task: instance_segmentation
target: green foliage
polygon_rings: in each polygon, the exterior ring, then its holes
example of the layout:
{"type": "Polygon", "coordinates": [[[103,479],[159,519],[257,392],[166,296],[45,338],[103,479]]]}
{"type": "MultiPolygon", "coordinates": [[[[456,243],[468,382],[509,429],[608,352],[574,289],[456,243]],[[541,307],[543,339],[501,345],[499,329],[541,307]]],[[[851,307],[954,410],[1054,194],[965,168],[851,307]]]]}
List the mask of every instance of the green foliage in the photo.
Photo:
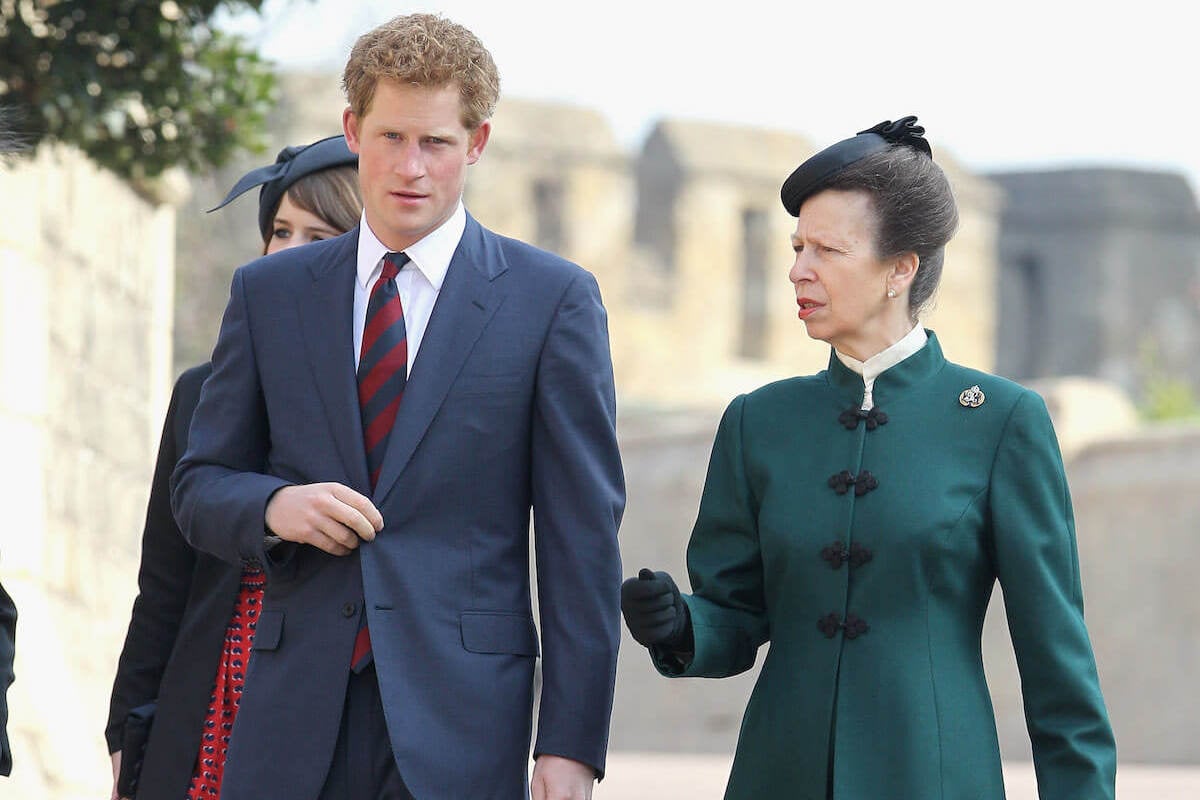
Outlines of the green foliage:
{"type": "Polygon", "coordinates": [[[1145,338],[1139,346],[1139,359],[1142,376],[1140,412],[1143,418],[1152,421],[1200,420],[1200,401],[1188,381],[1171,373],[1163,364],[1158,348],[1151,339],[1145,338]]]}
{"type": "Polygon", "coordinates": [[[240,149],[263,151],[265,120],[275,101],[276,83],[272,68],[240,39],[215,30],[210,21],[217,9],[261,11],[263,0],[163,0],[0,0],[0,105],[15,106],[24,118],[32,145],[51,140],[74,144],[98,163],[137,184],[177,165],[198,173],[223,164],[240,149]]]}

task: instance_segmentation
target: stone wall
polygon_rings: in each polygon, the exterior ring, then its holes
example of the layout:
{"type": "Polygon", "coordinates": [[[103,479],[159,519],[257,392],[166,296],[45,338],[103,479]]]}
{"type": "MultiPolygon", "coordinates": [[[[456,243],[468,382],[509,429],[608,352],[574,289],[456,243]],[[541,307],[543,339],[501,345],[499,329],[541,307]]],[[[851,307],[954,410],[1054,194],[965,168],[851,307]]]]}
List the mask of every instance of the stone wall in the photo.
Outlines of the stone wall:
{"type": "Polygon", "coordinates": [[[107,757],[102,737],[115,665],[134,594],[140,533],[150,477],[169,390],[175,210],[137,197],[127,186],[71,150],[44,148],[36,159],[0,166],[0,443],[0,474],[4,475],[8,516],[0,549],[0,578],[19,606],[16,681],[8,694],[15,766],[4,796],[51,799],[108,796],[107,757]]]}
{"type": "MultiPolygon", "coordinates": [[[[1117,737],[1118,751],[1122,763],[1200,765],[1200,719],[1197,715],[1195,677],[1200,671],[1200,607],[1195,594],[1195,565],[1200,562],[1200,493],[1196,493],[1196,476],[1200,474],[1200,427],[1162,425],[1085,446],[1069,464],[1068,470],[1075,511],[1086,615],[1105,697],[1117,737]]],[[[1030,751],[1019,703],[1019,682],[1003,619],[1003,604],[994,602],[985,634],[987,656],[1002,743],[1009,758],[1021,758],[1030,751]]]]}

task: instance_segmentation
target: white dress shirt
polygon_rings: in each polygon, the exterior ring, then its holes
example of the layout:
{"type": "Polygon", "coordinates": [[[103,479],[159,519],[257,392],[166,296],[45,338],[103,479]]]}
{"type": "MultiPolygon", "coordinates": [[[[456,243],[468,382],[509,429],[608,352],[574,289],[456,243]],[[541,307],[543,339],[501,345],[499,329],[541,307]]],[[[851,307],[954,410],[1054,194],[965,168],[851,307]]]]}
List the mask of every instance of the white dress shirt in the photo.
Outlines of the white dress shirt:
{"type": "MultiPolygon", "coordinates": [[[[454,253],[464,233],[466,222],[465,208],[460,200],[455,210],[444,223],[404,251],[411,258],[395,278],[404,313],[407,342],[407,363],[410,376],[425,331],[454,253]]],[[[371,288],[382,272],[382,260],[388,250],[369,227],[364,210],[360,228],[357,253],[357,277],[354,289],[353,336],[355,367],[359,364],[367,308],[371,288]]]]}
{"type": "Polygon", "coordinates": [[[864,381],[864,395],[861,409],[868,412],[874,407],[873,396],[873,386],[876,379],[882,373],[921,350],[928,338],[923,327],[918,323],[912,330],[898,341],[879,353],[869,358],[864,362],[835,350],[836,357],[849,369],[861,375],[864,381]]]}

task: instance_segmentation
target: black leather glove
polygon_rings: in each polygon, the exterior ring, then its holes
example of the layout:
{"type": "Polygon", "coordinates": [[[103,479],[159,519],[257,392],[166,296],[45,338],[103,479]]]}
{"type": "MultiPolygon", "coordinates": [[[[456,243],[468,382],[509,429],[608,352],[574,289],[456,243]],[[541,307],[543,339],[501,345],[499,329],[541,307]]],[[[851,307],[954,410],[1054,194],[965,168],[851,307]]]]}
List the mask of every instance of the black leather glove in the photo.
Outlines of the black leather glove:
{"type": "Polygon", "coordinates": [[[656,646],[672,651],[691,652],[694,644],[690,614],[678,588],[669,574],[665,572],[656,572],[643,568],[637,578],[631,578],[623,582],[621,589],[621,607],[628,628],[636,641],[646,647],[656,646]]]}

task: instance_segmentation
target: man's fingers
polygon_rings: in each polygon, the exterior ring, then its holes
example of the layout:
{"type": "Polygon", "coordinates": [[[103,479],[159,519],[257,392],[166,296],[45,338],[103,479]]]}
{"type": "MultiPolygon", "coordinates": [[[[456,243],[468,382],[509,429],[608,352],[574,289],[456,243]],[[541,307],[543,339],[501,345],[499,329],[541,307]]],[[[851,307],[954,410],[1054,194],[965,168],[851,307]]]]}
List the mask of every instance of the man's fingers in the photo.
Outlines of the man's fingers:
{"type": "Polygon", "coordinates": [[[336,494],[331,494],[327,499],[324,509],[325,513],[333,520],[350,530],[358,537],[365,541],[371,541],[375,538],[376,530],[372,523],[354,506],[342,501],[336,494]]]}
{"type": "Polygon", "coordinates": [[[382,527],[382,516],[369,499],[347,487],[337,483],[286,486],[273,495],[266,508],[265,522],[269,530],[285,540],[307,544],[336,555],[349,554],[362,540],[371,541],[382,527]]]}
{"type": "Polygon", "coordinates": [[[367,497],[342,484],[333,484],[333,496],[346,505],[356,510],[367,522],[371,527],[373,532],[381,531],[383,527],[383,519],[381,513],[367,497]]]}
{"type": "MultiPolygon", "coordinates": [[[[336,540],[319,531],[314,531],[311,538],[306,543],[332,555],[339,556],[344,556],[353,552],[353,548],[348,547],[340,543],[336,540]]],[[[357,542],[357,537],[351,536],[352,541],[357,542]]]]}
{"type": "Polygon", "coordinates": [[[360,541],[357,533],[331,517],[319,519],[316,523],[316,528],[318,534],[347,549],[353,549],[357,547],[360,541]]]}

